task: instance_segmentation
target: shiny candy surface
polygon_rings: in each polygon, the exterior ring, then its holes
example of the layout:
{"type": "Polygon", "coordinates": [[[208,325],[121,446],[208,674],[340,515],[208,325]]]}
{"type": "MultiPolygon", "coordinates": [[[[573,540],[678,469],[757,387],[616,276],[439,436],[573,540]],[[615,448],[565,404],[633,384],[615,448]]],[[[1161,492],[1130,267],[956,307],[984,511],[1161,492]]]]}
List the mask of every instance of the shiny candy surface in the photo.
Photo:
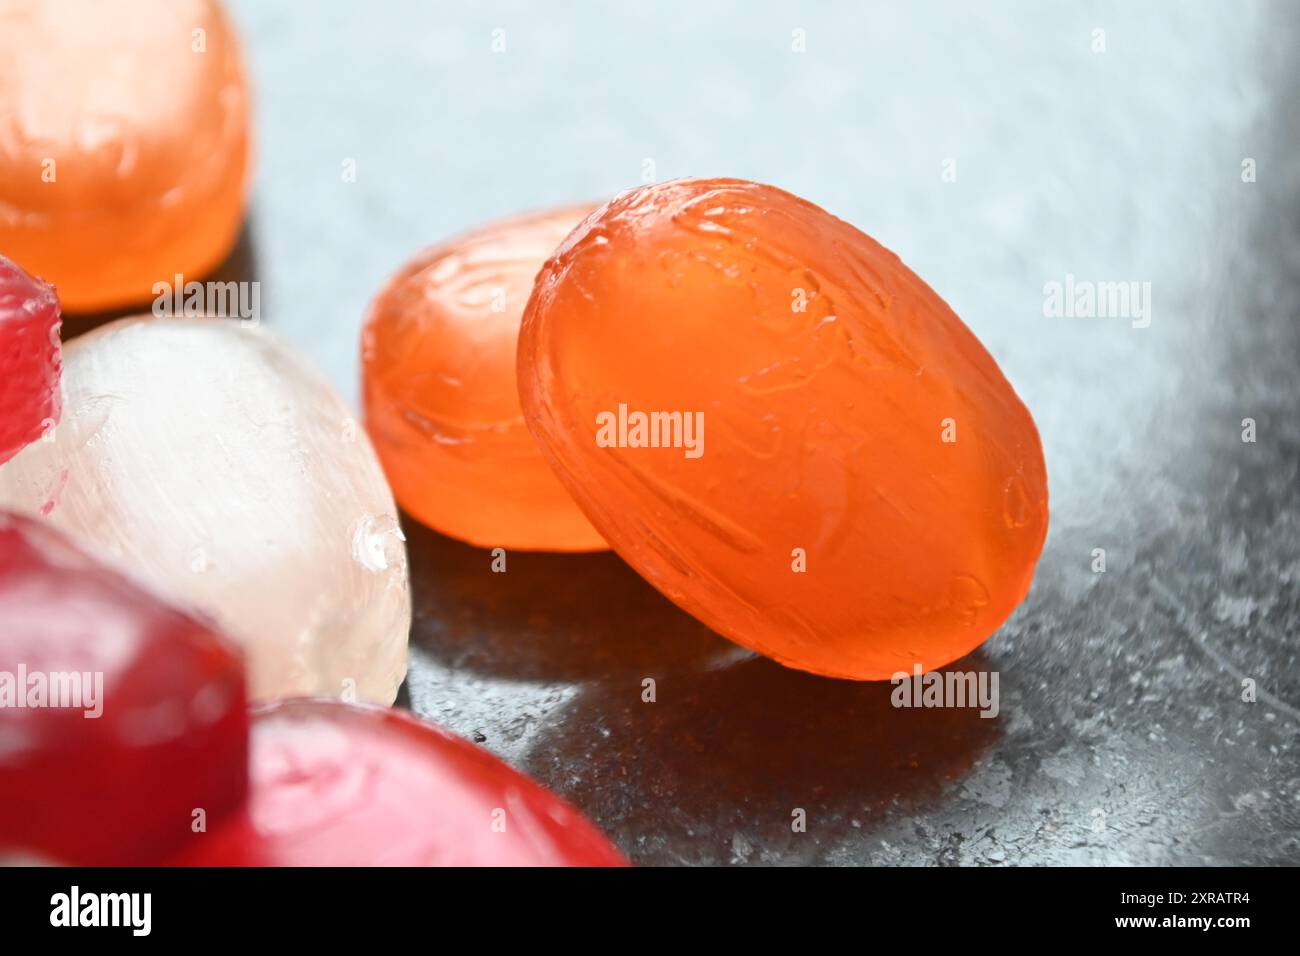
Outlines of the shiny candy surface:
{"type": "Polygon", "coordinates": [[[988,353],[935,292],[876,241],[825,211],[777,188],[737,180],[684,180],[631,190],[590,216],[563,244],[541,273],[523,319],[517,361],[524,414],[564,483],[598,529],[625,559],[668,597],[724,635],[793,667],[833,676],[872,679],[945,665],[976,647],[1000,625],[1028,592],[1048,521],[1045,467],[1034,422],[988,353]]]}
{"type": "Polygon", "coordinates": [[[237,650],[202,621],[163,602],[119,572],[86,555],[45,522],[0,512],[0,854],[93,865],[151,863],[193,837],[197,819],[211,825],[240,804],[245,794],[248,725],[243,672],[237,650]]]}
{"type": "Polygon", "coordinates": [[[249,170],[249,92],[234,29],[216,0],[0,0],[0,249],[55,285],[67,311],[88,311],[145,302],[154,297],[153,285],[183,274],[187,280],[199,279],[228,255],[242,222],[249,170]]]}
{"type": "Polygon", "coordinates": [[[404,712],[319,700],[289,700],[255,711],[251,745],[250,796],[244,812],[194,842],[176,862],[190,865],[375,866],[604,866],[624,864],[622,856],[575,810],[481,748],[404,712]]]}
{"type": "Polygon", "coordinates": [[[608,547],[552,473],[526,426],[519,406],[515,370],[519,320],[539,268],[559,243],[592,207],[584,205],[531,214],[495,223],[420,253],[391,278],[370,306],[363,338],[363,385],[367,425],[398,500],[406,511],[438,531],[481,546],[564,551],[601,549],[608,547]]]}
{"type": "Polygon", "coordinates": [[[363,699],[392,703],[405,672],[410,605],[405,548],[393,500],[366,436],[336,392],[306,362],[271,336],[224,319],[122,319],[72,341],[65,350],[64,415],[52,442],[37,441],[0,469],[0,506],[42,515],[102,551],[115,556],[158,591],[206,611],[245,647],[252,696],[355,693],[363,699]]]}
{"type": "Polygon", "coordinates": [[[59,302],[49,284],[29,275],[14,263],[0,254],[0,465],[28,443],[36,439],[57,422],[61,409],[60,378],[62,358],[59,331],[61,321],[59,302]]]}

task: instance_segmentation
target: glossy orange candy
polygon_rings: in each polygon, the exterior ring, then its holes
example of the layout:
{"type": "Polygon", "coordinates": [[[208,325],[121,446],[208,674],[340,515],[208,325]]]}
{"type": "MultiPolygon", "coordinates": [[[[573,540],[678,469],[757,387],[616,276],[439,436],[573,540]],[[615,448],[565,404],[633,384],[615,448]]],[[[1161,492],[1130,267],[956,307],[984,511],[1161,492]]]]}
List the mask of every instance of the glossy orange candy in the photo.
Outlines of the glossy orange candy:
{"type": "Polygon", "coordinates": [[[518,374],[523,413],[561,479],[599,531],[630,564],[672,600],[727,637],[793,667],[833,676],[873,680],[942,666],[974,649],[998,627],[1027,594],[1048,525],[1046,472],[1035,424],[994,361],[948,306],[889,250],[817,206],[770,186],[721,178],[655,184],[623,194],[582,222],[545,266],[525,311],[519,339],[518,374]]]}
{"type": "Polygon", "coordinates": [[[215,0],[9,0],[0,7],[0,251],[55,285],[66,311],[90,311],[150,301],[155,283],[201,279],[230,253],[242,221],[249,170],[249,95],[237,42],[230,22],[215,0]]]}
{"type": "Polygon", "coordinates": [[[534,213],[496,223],[420,253],[390,280],[371,303],[363,335],[363,393],[367,427],[400,506],[420,521],[444,533],[480,546],[579,552],[607,547],[553,474],[524,423],[516,387],[515,358],[520,316],[544,259],[592,207],[584,206],[534,213]]]}

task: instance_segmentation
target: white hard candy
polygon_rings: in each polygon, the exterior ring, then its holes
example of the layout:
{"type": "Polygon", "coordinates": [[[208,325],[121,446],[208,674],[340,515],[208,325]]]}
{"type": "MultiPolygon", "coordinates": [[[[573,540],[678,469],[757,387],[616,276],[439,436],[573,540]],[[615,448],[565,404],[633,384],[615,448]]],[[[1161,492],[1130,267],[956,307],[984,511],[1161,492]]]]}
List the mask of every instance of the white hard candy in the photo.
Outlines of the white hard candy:
{"type": "Polygon", "coordinates": [[[226,320],[133,318],[114,322],[67,344],[64,355],[64,412],[58,426],[0,468],[0,507],[41,515],[171,597],[205,612],[244,645],[252,697],[308,694],[392,702],[405,673],[411,611],[405,548],[392,496],[370,444],[340,397],[318,372],[268,334],[226,320]]]}

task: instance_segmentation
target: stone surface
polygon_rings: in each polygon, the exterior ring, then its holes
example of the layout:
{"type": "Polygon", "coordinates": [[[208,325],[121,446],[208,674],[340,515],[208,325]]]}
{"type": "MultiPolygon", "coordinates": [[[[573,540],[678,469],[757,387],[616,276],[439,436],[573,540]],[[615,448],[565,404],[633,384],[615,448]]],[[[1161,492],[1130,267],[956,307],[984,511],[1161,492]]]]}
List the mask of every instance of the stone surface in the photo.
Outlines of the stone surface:
{"type": "Polygon", "coordinates": [[[64,351],[64,416],[51,442],[36,442],[0,469],[0,506],[40,515],[117,559],[163,594],[204,610],[245,647],[253,698],[298,694],[345,695],[391,703],[405,672],[410,605],[405,551],[392,497],[366,436],[345,405],[316,371],[270,335],[220,319],[143,319],[120,320],[72,341],[64,351]]]}
{"type": "Polygon", "coordinates": [[[623,194],[582,222],[543,268],[522,320],[517,361],[524,416],[566,487],[621,556],[664,594],[721,634],[790,666],[831,676],[873,680],[946,665],[981,644],[1026,596],[1047,529],[1047,487],[1041,447],[1032,419],[988,353],[945,303],[892,253],[842,220],[780,189],[739,180],[695,179],[643,187],[623,194]]]}
{"type": "Polygon", "coordinates": [[[175,862],[188,865],[363,866],[618,866],[624,859],[578,812],[479,747],[401,711],[316,700],[288,700],[255,711],[252,729],[249,802],[242,813],[194,841],[175,862]]]}
{"type": "Polygon", "coordinates": [[[0,465],[58,421],[61,409],[60,375],[61,371],[60,314],[59,302],[50,285],[29,275],[13,262],[0,255],[0,465]]]}
{"type": "Polygon", "coordinates": [[[237,38],[226,15],[216,0],[60,0],[8,0],[0,6],[0,250],[54,284],[67,311],[84,311],[150,301],[155,282],[172,282],[175,274],[198,280],[229,253],[242,222],[249,177],[249,96],[237,38]]]}
{"type": "Polygon", "coordinates": [[[0,512],[0,853],[97,866],[155,862],[193,837],[196,820],[211,826],[243,802],[246,786],[248,724],[243,672],[237,647],[220,637],[208,623],[164,602],[116,570],[90,557],[45,522],[0,512]]]}
{"type": "Polygon", "coordinates": [[[529,214],[491,224],[421,252],[391,278],[370,305],[361,343],[366,424],[401,507],[410,514],[439,531],[484,547],[563,551],[604,549],[606,545],[553,474],[524,423],[516,388],[515,359],[520,317],[542,263],[591,208],[585,205],[529,214]]]}

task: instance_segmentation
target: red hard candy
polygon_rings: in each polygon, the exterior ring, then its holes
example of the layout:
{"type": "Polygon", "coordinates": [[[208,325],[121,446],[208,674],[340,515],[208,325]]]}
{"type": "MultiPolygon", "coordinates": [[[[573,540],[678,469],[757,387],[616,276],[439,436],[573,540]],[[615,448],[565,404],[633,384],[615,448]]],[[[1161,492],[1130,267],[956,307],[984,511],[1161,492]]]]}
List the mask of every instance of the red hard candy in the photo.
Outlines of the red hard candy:
{"type": "Polygon", "coordinates": [[[61,321],[59,301],[50,285],[29,275],[10,260],[0,254],[0,464],[6,461],[58,420],[61,406],[60,388],[61,356],[59,329],[61,321]]]}
{"type": "Polygon", "coordinates": [[[159,600],[120,573],[89,558],[60,533],[38,521],[0,512],[0,856],[11,854],[88,865],[152,863],[193,837],[196,820],[210,825],[239,805],[245,793],[248,725],[242,664],[236,651],[198,619],[159,600]]]}
{"type": "Polygon", "coordinates": [[[273,865],[600,866],[625,864],[624,859],[576,810],[479,747],[401,711],[315,699],[295,699],[256,708],[252,726],[249,800],[244,812],[194,844],[176,862],[187,865],[273,865]]]}

